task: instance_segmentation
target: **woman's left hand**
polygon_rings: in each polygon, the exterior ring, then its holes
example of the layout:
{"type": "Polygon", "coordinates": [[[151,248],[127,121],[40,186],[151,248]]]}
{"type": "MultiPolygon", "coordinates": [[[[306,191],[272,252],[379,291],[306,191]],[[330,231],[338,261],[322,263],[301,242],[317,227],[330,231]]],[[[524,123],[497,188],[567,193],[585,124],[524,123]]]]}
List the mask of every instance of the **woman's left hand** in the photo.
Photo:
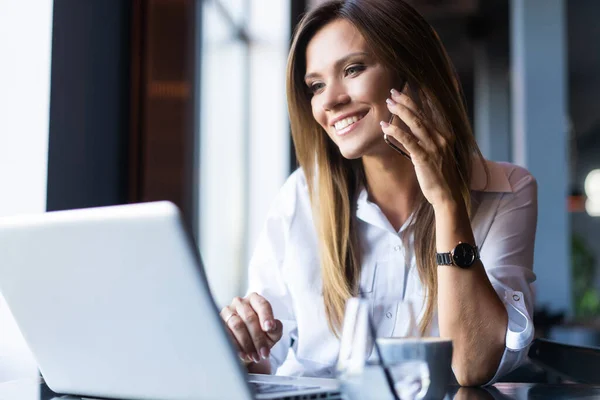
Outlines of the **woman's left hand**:
{"type": "Polygon", "coordinates": [[[405,94],[392,89],[390,98],[386,100],[389,111],[404,122],[411,132],[406,131],[395,125],[381,121],[382,131],[400,142],[410,154],[411,160],[415,168],[417,178],[423,194],[429,203],[435,207],[444,205],[449,201],[454,201],[453,188],[457,187],[454,183],[448,181],[443,171],[446,159],[452,150],[451,144],[425,117],[419,110],[415,102],[405,94]]]}

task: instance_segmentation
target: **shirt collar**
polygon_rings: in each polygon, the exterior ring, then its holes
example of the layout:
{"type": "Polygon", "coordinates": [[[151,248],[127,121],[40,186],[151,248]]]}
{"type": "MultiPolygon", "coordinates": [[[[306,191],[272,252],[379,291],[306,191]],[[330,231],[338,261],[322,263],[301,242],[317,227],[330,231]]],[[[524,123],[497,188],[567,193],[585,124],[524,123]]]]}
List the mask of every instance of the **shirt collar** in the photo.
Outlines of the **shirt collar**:
{"type": "MultiPolygon", "coordinates": [[[[484,160],[489,172],[489,179],[482,161],[476,158],[473,163],[470,187],[470,191],[497,193],[509,193],[513,191],[505,171],[501,164],[492,161],[484,160]]],[[[357,207],[356,214],[359,219],[373,224],[381,228],[394,231],[390,223],[380,210],[378,206],[368,200],[368,193],[364,185],[360,190],[357,200],[357,207]]],[[[399,230],[400,233],[409,225],[412,215],[399,230]]],[[[471,200],[477,202],[476,197],[471,200]]]]}
{"type": "MultiPolygon", "coordinates": [[[[470,188],[471,191],[480,191],[487,192],[508,193],[513,192],[513,189],[503,167],[498,163],[486,160],[482,161],[476,157],[472,165],[472,170],[470,188]],[[489,174],[487,174],[483,163],[487,166],[489,174]]],[[[360,190],[358,198],[358,204],[364,204],[368,203],[368,194],[364,185],[360,190]]]]}
{"type": "MultiPolygon", "coordinates": [[[[393,227],[387,218],[376,204],[369,201],[368,198],[368,193],[364,185],[360,190],[357,200],[356,211],[356,215],[359,219],[385,230],[391,231],[391,232],[395,231],[393,227]]],[[[403,225],[397,233],[400,233],[408,227],[412,218],[412,215],[403,225]]]]}
{"type": "Polygon", "coordinates": [[[472,170],[470,188],[471,191],[493,192],[500,193],[510,193],[514,191],[509,181],[504,168],[498,163],[486,160],[482,161],[477,158],[473,161],[472,170]],[[487,166],[489,173],[487,176],[483,162],[487,166]]]}

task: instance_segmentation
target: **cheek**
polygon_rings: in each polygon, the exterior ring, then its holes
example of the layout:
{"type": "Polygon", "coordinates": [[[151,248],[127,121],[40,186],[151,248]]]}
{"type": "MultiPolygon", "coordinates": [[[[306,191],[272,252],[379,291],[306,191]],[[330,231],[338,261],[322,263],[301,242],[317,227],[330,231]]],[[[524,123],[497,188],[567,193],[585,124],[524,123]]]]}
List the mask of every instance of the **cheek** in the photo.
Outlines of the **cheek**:
{"type": "Polygon", "coordinates": [[[349,92],[353,100],[364,103],[368,103],[374,106],[379,110],[383,109],[387,110],[385,100],[390,96],[390,92],[391,87],[382,79],[373,79],[371,76],[371,79],[366,79],[361,82],[357,81],[349,88],[349,92]]]}
{"type": "Polygon", "coordinates": [[[370,87],[370,95],[379,105],[383,106],[387,109],[385,100],[391,96],[390,90],[392,89],[388,82],[382,81],[376,81],[376,83],[370,87]]]}
{"type": "Polygon", "coordinates": [[[323,108],[319,105],[318,101],[313,98],[311,101],[311,108],[313,117],[318,124],[320,125],[325,129],[326,116],[324,112],[323,113],[323,108]]]}

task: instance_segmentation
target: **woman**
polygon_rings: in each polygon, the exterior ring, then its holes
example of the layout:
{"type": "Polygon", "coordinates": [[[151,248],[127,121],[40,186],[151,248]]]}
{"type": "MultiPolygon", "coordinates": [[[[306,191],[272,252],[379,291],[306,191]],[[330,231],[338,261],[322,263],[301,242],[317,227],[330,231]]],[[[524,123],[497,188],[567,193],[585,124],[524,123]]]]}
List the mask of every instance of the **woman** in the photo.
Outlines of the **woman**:
{"type": "Polygon", "coordinates": [[[492,382],[520,364],[532,339],[533,275],[533,251],[537,214],[536,181],[524,168],[483,160],[470,128],[460,88],[450,62],[436,33],[415,10],[400,0],[337,0],[322,5],[309,12],[298,25],[288,60],[288,103],[294,143],[300,168],[287,180],[272,208],[249,268],[250,295],[236,299],[221,313],[250,372],[330,377],[339,349],[339,334],[346,300],[361,291],[370,297],[401,297],[414,303],[423,335],[452,338],[454,346],[453,371],[461,385],[479,385],[492,382]],[[395,141],[396,150],[387,144],[383,137],[395,141]]]}

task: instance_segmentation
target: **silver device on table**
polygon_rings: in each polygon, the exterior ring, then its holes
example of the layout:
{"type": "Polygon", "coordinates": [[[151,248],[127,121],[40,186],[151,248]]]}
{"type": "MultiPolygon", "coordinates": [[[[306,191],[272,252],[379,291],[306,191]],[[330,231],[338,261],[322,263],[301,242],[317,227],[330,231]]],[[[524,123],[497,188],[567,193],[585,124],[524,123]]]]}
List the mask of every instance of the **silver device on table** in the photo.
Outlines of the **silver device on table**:
{"type": "Polygon", "coordinates": [[[342,398],[336,381],[328,379],[249,375],[241,364],[212,297],[197,247],[185,228],[177,208],[169,201],[55,212],[0,218],[0,290],[36,360],[47,385],[55,392],[93,397],[140,399],[337,399],[342,398]]]}

